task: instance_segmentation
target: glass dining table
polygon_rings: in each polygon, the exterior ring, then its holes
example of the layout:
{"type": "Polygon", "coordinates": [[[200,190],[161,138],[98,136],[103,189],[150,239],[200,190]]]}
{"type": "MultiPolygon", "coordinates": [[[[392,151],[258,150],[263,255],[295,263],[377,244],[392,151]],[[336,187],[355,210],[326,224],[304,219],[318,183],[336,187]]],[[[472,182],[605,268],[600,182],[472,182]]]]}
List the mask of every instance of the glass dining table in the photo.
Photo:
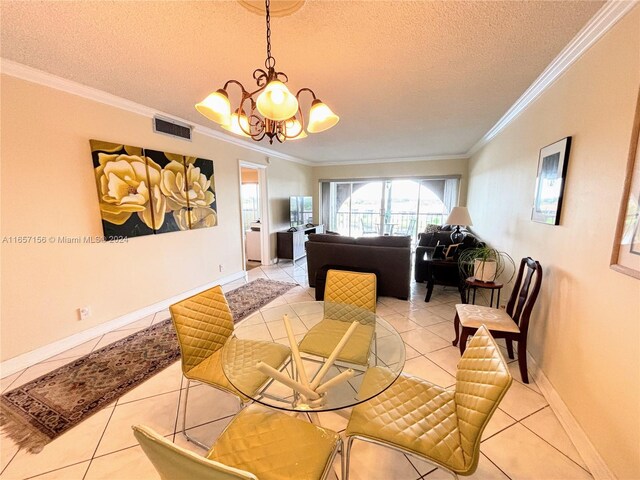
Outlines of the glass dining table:
{"type": "Polygon", "coordinates": [[[248,398],[269,407],[290,411],[322,412],[349,408],[377,396],[392,384],[402,371],[405,361],[405,345],[399,333],[381,317],[367,310],[344,304],[310,301],[265,308],[236,324],[232,335],[225,346],[222,357],[223,372],[231,385],[248,398]],[[248,363],[245,359],[245,340],[269,341],[281,344],[292,349],[290,358],[279,370],[269,367],[260,362],[248,363]],[[262,385],[256,390],[256,378],[262,385]]]}

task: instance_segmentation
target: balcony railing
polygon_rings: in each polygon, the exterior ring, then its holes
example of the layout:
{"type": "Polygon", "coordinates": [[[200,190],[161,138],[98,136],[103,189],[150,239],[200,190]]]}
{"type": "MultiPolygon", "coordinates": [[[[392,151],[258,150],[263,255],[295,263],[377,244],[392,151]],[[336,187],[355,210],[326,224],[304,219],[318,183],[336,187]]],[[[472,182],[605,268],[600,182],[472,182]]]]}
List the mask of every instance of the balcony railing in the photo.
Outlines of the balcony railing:
{"type": "Polygon", "coordinates": [[[413,240],[417,240],[417,233],[424,231],[427,224],[433,224],[442,225],[446,217],[444,213],[422,213],[418,214],[410,212],[391,213],[384,216],[385,222],[381,225],[380,221],[381,217],[379,212],[337,212],[335,218],[335,223],[330,227],[342,235],[356,236],[375,235],[385,234],[388,235],[407,235],[411,236],[413,240]]]}

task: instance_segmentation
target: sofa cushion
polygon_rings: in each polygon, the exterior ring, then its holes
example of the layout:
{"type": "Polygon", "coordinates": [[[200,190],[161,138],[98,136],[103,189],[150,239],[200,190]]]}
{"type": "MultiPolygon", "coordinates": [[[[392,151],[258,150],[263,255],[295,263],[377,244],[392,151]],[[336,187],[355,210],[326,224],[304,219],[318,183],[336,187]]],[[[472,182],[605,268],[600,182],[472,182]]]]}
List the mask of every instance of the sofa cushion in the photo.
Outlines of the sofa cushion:
{"type": "Polygon", "coordinates": [[[411,237],[407,236],[374,236],[372,237],[360,237],[355,239],[355,243],[358,245],[371,246],[394,247],[410,247],[411,243],[411,237]]]}
{"type": "Polygon", "coordinates": [[[309,241],[314,242],[330,243],[349,244],[356,244],[356,239],[352,237],[344,236],[329,234],[309,234],[309,241]]]}
{"type": "Polygon", "coordinates": [[[426,234],[435,233],[441,230],[441,225],[433,224],[427,224],[424,230],[425,235],[426,234]]]}
{"type": "Polygon", "coordinates": [[[452,243],[451,238],[451,231],[439,231],[434,233],[424,234],[421,235],[419,245],[429,247],[435,247],[438,243],[438,242],[442,245],[448,245],[452,243]]]}

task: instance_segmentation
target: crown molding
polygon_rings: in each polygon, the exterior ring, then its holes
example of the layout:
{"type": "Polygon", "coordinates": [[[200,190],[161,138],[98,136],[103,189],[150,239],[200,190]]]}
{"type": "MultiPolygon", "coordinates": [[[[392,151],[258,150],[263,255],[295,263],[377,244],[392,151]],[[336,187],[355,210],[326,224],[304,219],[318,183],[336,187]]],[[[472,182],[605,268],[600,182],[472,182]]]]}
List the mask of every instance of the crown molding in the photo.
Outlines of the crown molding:
{"type": "Polygon", "coordinates": [[[470,155],[466,154],[457,154],[453,155],[436,155],[426,156],[404,157],[378,158],[376,159],[350,160],[326,162],[314,162],[310,163],[315,167],[334,166],[356,165],[371,164],[394,163],[408,162],[431,161],[449,160],[468,159],[470,155]]]}
{"type": "Polygon", "coordinates": [[[311,162],[261,146],[256,143],[236,138],[213,129],[182,118],[123,98],[95,88],[87,86],[5,58],[0,58],[0,73],[45,86],[137,114],[151,118],[155,115],[160,115],[187,124],[192,127],[194,132],[231,144],[255,151],[270,157],[310,166],[311,162]]]}
{"type": "Polygon", "coordinates": [[[522,95],[498,121],[467,153],[468,158],[474,154],[497,135],[516,118],[551,85],[596,42],[607,32],[637,4],[639,0],[609,0],[589,21],[522,95]]]}
{"type": "Polygon", "coordinates": [[[517,117],[550,86],[597,41],[634,7],[638,4],[638,0],[609,0],[590,20],[489,131],[464,154],[352,160],[326,162],[305,160],[238,138],[223,133],[219,131],[117,96],[4,58],[0,58],[0,72],[21,79],[46,86],[151,118],[157,114],[191,125],[194,132],[275,158],[313,167],[355,165],[462,159],[468,159],[496,136],[517,117]]]}

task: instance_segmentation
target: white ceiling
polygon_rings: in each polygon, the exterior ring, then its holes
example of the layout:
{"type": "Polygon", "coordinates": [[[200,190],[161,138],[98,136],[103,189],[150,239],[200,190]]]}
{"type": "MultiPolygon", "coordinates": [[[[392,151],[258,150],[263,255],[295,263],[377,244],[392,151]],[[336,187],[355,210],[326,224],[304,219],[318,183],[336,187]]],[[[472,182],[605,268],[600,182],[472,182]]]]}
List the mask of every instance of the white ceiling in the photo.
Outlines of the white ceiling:
{"type": "MultiPolygon", "coordinates": [[[[323,162],[464,154],[486,133],[605,2],[597,1],[335,1],[309,0],[293,15],[272,19],[272,50],[278,69],[288,73],[290,90],[309,87],[342,118],[332,130],[298,141],[272,145],[272,149],[310,161],[323,162]]],[[[192,106],[232,77],[252,89],[252,70],[263,67],[265,55],[265,19],[248,11],[235,1],[146,1],[124,2],[100,1],[1,1],[0,36],[2,57],[84,84],[208,127],[220,128],[197,113],[192,106]]],[[[238,92],[230,88],[231,102],[238,101],[238,92]]],[[[310,99],[302,100],[308,110],[310,99]]]]}

